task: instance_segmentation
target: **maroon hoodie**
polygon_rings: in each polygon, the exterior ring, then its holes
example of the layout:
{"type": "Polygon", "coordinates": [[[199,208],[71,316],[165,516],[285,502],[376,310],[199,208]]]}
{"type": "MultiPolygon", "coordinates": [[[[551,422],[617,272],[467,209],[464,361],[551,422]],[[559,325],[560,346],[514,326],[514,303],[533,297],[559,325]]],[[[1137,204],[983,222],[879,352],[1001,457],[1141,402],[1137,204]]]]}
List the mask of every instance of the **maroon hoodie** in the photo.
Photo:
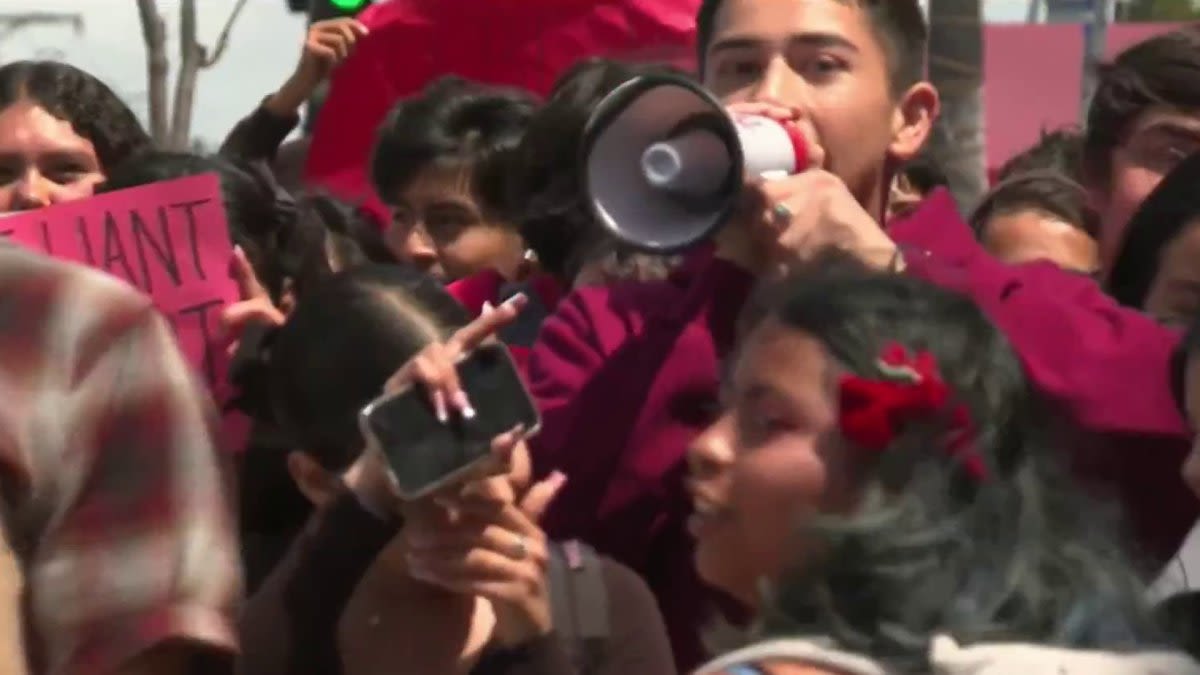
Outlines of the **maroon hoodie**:
{"type": "MultiPolygon", "coordinates": [[[[581,537],[644,575],[660,599],[681,670],[689,668],[704,654],[698,636],[703,620],[704,596],[692,563],[692,547],[684,525],[690,506],[682,483],[687,444],[714,417],[720,361],[732,347],[735,319],[754,281],[751,276],[727,262],[704,255],[666,282],[623,284],[582,289],[563,300],[555,314],[545,321],[529,360],[529,381],[543,413],[543,430],[532,448],[537,471],[562,470],[570,478],[543,522],[551,538],[581,537]]],[[[1171,555],[1196,518],[1198,505],[1178,475],[1190,438],[1170,394],[1168,361],[1179,336],[1139,313],[1118,306],[1091,280],[1042,263],[1012,267],[992,259],[974,240],[947,193],[938,192],[888,230],[904,252],[910,274],[971,296],[1008,336],[1036,386],[1090,437],[1079,454],[1089,473],[1112,477],[1147,553],[1163,561],[1171,555]]]]}

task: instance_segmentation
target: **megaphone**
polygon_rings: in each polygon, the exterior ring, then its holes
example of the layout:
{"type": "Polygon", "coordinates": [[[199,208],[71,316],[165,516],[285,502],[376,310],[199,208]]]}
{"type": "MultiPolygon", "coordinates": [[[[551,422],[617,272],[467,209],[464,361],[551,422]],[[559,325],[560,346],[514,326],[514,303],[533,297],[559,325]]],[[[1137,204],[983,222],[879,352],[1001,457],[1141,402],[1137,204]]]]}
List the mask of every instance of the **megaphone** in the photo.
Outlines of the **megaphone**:
{"type": "Polygon", "coordinates": [[[796,127],[761,116],[731,116],[712,94],[685,77],[669,74],[639,75],[621,85],[601,101],[586,125],[581,150],[582,185],[594,216],[616,239],[635,249],[658,254],[677,253],[706,239],[733,215],[746,175],[772,176],[793,174],[808,168],[807,143],[796,127]]]}

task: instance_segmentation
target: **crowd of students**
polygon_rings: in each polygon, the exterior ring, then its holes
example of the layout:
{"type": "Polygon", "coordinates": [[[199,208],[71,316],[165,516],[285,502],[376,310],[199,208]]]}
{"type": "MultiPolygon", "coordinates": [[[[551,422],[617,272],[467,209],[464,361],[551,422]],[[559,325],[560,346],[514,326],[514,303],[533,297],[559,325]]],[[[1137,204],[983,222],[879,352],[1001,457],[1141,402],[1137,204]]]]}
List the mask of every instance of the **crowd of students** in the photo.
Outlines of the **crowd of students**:
{"type": "Polygon", "coordinates": [[[747,179],[740,208],[708,244],[672,257],[648,255],[613,239],[592,215],[577,163],[585,126],[600,101],[623,82],[667,67],[587,58],[563,74],[547,98],[448,76],[399,101],[379,128],[368,174],[389,218],[296,181],[293,150],[282,147],[308,97],[369,32],[351,18],[319,22],[310,27],[295,74],[236,126],[214,157],[160,151],[114,92],[86,72],[56,61],[0,65],[0,212],[17,212],[188,175],[219,176],[241,299],[223,310],[238,395],[221,410],[197,383],[151,301],[101,273],[0,246],[0,429],[3,556],[0,567],[0,671],[7,673],[606,674],[1199,673],[1200,454],[1191,448],[1200,419],[1200,229],[1200,30],[1185,28],[1136,44],[1103,69],[1085,129],[1052,131],[1005,167],[980,205],[956,205],[922,148],[938,113],[938,92],[923,79],[927,29],[917,0],[704,0],[697,16],[699,81],[735,111],[772,117],[801,131],[813,167],[782,180],[747,179]],[[491,443],[504,470],[411,502],[398,497],[387,462],[363,440],[358,413],[384,392],[418,386],[442,417],[474,414],[455,372],[459,357],[497,338],[512,352],[542,417],[536,435],[517,427],[491,443]],[[246,447],[218,447],[219,417],[239,413],[255,422],[246,447]]]}

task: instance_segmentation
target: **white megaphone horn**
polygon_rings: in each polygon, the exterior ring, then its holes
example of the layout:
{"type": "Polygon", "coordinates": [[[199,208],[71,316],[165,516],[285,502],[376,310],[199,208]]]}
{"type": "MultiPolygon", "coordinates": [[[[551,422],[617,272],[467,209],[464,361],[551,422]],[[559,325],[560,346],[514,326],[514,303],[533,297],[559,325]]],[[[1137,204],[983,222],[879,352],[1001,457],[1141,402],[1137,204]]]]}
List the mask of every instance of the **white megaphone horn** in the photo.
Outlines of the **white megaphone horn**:
{"type": "Polygon", "coordinates": [[[710,93],[687,78],[669,73],[638,76],[621,85],[599,103],[585,130],[581,153],[583,186],[595,217],[615,238],[636,249],[661,254],[677,252],[701,242],[723,225],[735,211],[746,176],[790,175],[808,168],[807,144],[796,127],[761,116],[730,116],[721,103],[710,93]]]}

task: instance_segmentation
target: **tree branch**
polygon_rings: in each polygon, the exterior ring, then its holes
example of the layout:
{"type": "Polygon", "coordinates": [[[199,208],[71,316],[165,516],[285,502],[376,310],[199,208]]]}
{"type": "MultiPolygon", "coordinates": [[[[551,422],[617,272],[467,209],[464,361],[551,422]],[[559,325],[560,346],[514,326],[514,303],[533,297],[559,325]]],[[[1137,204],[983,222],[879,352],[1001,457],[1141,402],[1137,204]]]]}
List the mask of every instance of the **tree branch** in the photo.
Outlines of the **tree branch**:
{"type": "Polygon", "coordinates": [[[204,48],[197,40],[197,24],[195,0],[180,0],[180,65],[176,80],[171,126],[168,147],[173,150],[187,151],[190,141],[190,130],[194,101],[195,89],[199,71],[205,59],[204,48]]]}
{"type": "Polygon", "coordinates": [[[162,145],[168,141],[168,110],[167,92],[169,69],[169,63],[166,53],[166,34],[164,21],[158,10],[155,0],[136,0],[140,19],[147,60],[148,116],[151,136],[157,144],[162,145]]]}
{"type": "Polygon", "coordinates": [[[236,21],[246,4],[247,0],[237,0],[220,33],[211,54],[207,55],[201,67],[206,69],[211,67],[217,63],[223,55],[228,45],[230,35],[233,27],[236,21]]]}

